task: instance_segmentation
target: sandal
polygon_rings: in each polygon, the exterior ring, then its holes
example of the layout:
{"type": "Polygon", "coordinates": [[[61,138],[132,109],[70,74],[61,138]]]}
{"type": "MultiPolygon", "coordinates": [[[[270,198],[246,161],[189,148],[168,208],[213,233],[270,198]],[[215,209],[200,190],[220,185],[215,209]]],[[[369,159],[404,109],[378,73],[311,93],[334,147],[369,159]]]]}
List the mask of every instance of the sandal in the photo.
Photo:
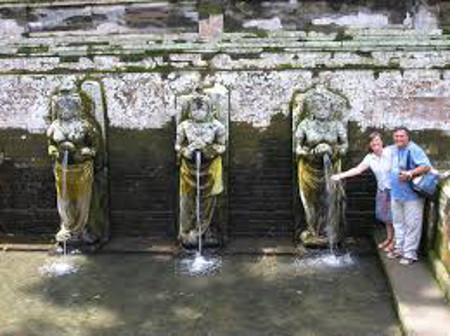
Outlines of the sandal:
{"type": "Polygon", "coordinates": [[[395,250],[395,243],[394,241],[390,241],[392,242],[384,248],[383,251],[387,252],[391,252],[395,250]]]}
{"type": "Polygon", "coordinates": [[[412,264],[416,261],[413,259],[404,257],[398,262],[402,265],[403,265],[407,266],[412,264]]]}
{"type": "Polygon", "coordinates": [[[391,251],[387,254],[387,258],[392,259],[394,259],[402,257],[402,255],[399,251],[395,250],[392,251],[391,251]]]}

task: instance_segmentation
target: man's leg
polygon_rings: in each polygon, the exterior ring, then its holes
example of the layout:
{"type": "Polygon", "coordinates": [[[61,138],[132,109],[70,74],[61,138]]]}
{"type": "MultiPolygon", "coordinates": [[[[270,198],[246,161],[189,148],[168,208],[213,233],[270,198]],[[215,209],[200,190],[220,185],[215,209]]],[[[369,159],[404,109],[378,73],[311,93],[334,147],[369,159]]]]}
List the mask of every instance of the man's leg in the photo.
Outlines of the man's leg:
{"type": "Polygon", "coordinates": [[[395,251],[403,255],[404,248],[405,236],[406,229],[405,231],[405,226],[404,203],[398,201],[392,200],[392,213],[394,229],[395,239],[395,251]]]}
{"type": "Polygon", "coordinates": [[[423,213],[425,200],[422,198],[419,199],[405,202],[405,225],[406,233],[405,231],[404,253],[404,257],[410,259],[417,260],[417,250],[419,246],[422,232],[423,217],[423,213]]]}

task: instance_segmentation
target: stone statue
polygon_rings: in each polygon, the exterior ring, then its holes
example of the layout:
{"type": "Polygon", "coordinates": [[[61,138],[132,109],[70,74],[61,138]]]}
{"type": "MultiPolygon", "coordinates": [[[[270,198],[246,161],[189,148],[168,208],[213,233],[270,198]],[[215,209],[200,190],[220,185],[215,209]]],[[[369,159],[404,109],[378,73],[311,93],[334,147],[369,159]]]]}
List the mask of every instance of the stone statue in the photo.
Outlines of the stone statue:
{"type": "Polygon", "coordinates": [[[218,246],[221,241],[219,223],[214,223],[214,213],[217,206],[217,197],[223,192],[222,169],[222,155],[226,149],[226,130],[224,125],[213,116],[211,102],[207,94],[197,93],[190,97],[185,112],[188,118],[177,125],[175,149],[180,159],[180,203],[179,238],[183,246],[190,248],[198,246],[200,235],[204,246],[218,246]]]}
{"type": "Polygon", "coordinates": [[[92,102],[89,96],[79,89],[72,87],[59,90],[52,100],[51,114],[53,120],[47,131],[47,135],[49,143],[48,152],[55,162],[54,168],[57,196],[57,206],[61,221],[60,228],[56,235],[57,247],[77,248],[84,249],[94,249],[107,239],[104,219],[99,201],[101,197],[96,189],[95,177],[97,171],[103,169],[102,154],[103,144],[100,127],[92,115],[92,102]]]}
{"type": "Polygon", "coordinates": [[[331,243],[338,243],[343,233],[342,226],[345,222],[344,215],[344,191],[341,185],[332,183],[330,176],[341,171],[341,157],[346,153],[348,146],[346,128],[339,115],[343,105],[343,98],[325,88],[314,88],[304,98],[300,113],[300,121],[295,132],[295,149],[298,161],[298,182],[300,194],[306,217],[306,228],[299,237],[305,246],[319,246],[331,243]]]}

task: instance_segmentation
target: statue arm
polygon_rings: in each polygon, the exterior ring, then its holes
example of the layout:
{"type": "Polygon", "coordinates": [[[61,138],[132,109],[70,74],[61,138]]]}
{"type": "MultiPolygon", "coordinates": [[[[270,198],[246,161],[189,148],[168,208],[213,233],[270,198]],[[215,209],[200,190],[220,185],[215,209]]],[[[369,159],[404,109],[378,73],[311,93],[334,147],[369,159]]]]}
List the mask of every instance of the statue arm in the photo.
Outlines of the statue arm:
{"type": "Polygon", "coordinates": [[[183,122],[177,126],[176,134],[175,149],[179,156],[183,156],[189,159],[192,158],[193,151],[192,146],[186,145],[187,141],[186,133],[185,128],[185,123],[183,122]]]}
{"type": "Polygon", "coordinates": [[[84,131],[86,132],[86,136],[83,144],[80,151],[82,156],[86,157],[90,157],[92,158],[96,156],[100,143],[99,138],[100,140],[100,135],[98,130],[96,126],[94,125],[88,124],[87,121],[85,125],[84,123],[84,131]]]}
{"type": "Polygon", "coordinates": [[[59,153],[57,145],[53,138],[53,136],[55,129],[54,130],[55,127],[53,123],[52,123],[47,130],[46,135],[47,135],[48,143],[48,155],[54,159],[57,159],[59,155],[59,153]]]}
{"type": "Polygon", "coordinates": [[[217,155],[220,155],[224,153],[226,149],[226,130],[223,124],[219,123],[219,126],[216,131],[216,143],[212,146],[217,155]]]}
{"type": "Polygon", "coordinates": [[[185,146],[186,138],[186,136],[183,123],[180,123],[177,127],[176,133],[175,150],[176,152],[180,153],[185,146]]]}
{"type": "Polygon", "coordinates": [[[295,134],[296,144],[296,154],[301,157],[301,156],[305,156],[309,154],[311,149],[310,147],[305,144],[307,136],[304,128],[305,126],[302,121],[302,123],[300,123],[297,129],[295,134]]]}

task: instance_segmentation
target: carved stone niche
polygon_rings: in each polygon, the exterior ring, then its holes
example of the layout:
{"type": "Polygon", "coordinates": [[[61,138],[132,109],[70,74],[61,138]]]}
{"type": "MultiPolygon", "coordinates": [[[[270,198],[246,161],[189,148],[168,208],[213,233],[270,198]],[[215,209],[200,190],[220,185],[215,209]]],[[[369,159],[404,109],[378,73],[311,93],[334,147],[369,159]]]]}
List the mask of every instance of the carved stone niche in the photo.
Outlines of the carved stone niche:
{"type": "Polygon", "coordinates": [[[48,143],[48,153],[54,161],[54,170],[57,198],[57,207],[61,219],[60,228],[56,236],[56,251],[60,252],[75,249],[85,252],[94,251],[106,243],[109,239],[108,168],[108,160],[106,144],[107,126],[106,109],[102,84],[95,80],[84,80],[76,82],[67,82],[58,87],[51,97],[50,114],[51,123],[47,131],[48,143]]]}
{"type": "Polygon", "coordinates": [[[324,246],[341,242],[345,233],[345,194],[344,189],[340,183],[332,183],[330,176],[341,171],[341,159],[346,153],[348,147],[347,136],[347,125],[342,121],[343,113],[348,107],[347,99],[341,95],[323,86],[316,86],[304,91],[296,91],[292,98],[291,105],[293,120],[293,148],[295,160],[295,169],[296,183],[304,213],[304,218],[300,219],[299,209],[294,209],[296,220],[296,238],[306,246],[324,246]]]}

